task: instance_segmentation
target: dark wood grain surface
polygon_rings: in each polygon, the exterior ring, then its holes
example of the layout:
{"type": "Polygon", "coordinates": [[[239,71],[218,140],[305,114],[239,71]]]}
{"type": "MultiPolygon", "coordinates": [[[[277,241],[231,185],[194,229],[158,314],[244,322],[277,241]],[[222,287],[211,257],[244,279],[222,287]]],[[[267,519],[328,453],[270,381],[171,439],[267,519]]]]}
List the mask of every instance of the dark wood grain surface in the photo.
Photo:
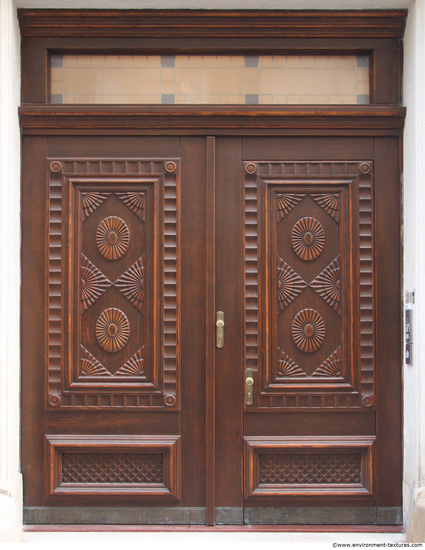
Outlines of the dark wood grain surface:
{"type": "Polygon", "coordinates": [[[44,523],[129,523],[236,524],[399,523],[402,502],[400,148],[405,111],[401,106],[401,41],[406,15],[404,11],[360,12],[147,12],[20,10],[23,74],[21,119],[22,135],[22,464],[26,521],[44,523]],[[66,53],[239,54],[371,54],[371,106],[90,106],[49,105],[49,51],[66,53]],[[225,347],[215,349],[215,311],[225,311],[225,347]],[[246,367],[253,368],[254,405],[244,405],[246,367]]]}

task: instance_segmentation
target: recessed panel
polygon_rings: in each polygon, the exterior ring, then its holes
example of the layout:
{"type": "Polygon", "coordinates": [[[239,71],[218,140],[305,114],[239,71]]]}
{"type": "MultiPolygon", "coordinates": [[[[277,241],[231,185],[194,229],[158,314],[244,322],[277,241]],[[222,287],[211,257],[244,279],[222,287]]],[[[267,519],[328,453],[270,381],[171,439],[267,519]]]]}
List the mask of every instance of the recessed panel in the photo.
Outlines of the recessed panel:
{"type": "Polygon", "coordinates": [[[48,404],[54,408],[131,408],[160,407],[169,410],[178,410],[178,279],[178,164],[173,161],[125,159],[109,160],[85,159],[50,161],[50,217],[49,226],[50,248],[49,281],[49,353],[48,404]],[[66,337],[60,337],[62,329],[66,337]]]}
{"type": "Polygon", "coordinates": [[[311,436],[313,437],[245,437],[245,497],[253,499],[292,496],[328,495],[333,497],[362,496],[372,496],[374,492],[373,470],[374,466],[374,436],[357,436],[323,437],[311,436]]]}
{"type": "Polygon", "coordinates": [[[48,457],[47,488],[47,498],[65,500],[77,497],[85,499],[135,497],[151,500],[180,500],[180,436],[71,436],[50,436],[46,437],[46,452],[48,457]]]}
{"type": "Polygon", "coordinates": [[[252,369],[254,381],[254,399],[252,405],[246,407],[247,412],[260,408],[360,408],[373,406],[374,323],[373,306],[373,239],[371,163],[317,162],[245,162],[245,366],[252,369]]]}

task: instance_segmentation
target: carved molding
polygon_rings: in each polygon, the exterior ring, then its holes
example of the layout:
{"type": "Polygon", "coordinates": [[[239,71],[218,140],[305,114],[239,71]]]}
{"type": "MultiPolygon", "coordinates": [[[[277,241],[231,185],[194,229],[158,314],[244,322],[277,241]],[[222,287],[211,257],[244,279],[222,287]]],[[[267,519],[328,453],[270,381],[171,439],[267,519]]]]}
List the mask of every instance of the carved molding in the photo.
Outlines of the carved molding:
{"type": "Polygon", "coordinates": [[[114,284],[133,305],[143,313],[144,313],[145,294],[145,255],[143,254],[114,284]]]}
{"type": "Polygon", "coordinates": [[[97,300],[112,284],[90,260],[83,254],[81,254],[81,299],[83,310],[85,310],[97,300]]]}
{"type": "Polygon", "coordinates": [[[308,285],[284,260],[277,255],[277,294],[280,310],[282,310],[292,302],[308,285]]]}
{"type": "Polygon", "coordinates": [[[108,260],[116,260],[122,257],[126,252],[130,243],[130,233],[127,224],[120,218],[116,216],[110,216],[101,221],[97,229],[96,236],[96,244],[102,256],[108,260]]]}
{"type": "Polygon", "coordinates": [[[291,237],[291,244],[296,255],[301,259],[305,261],[312,261],[319,257],[323,250],[325,243],[325,233],[322,226],[319,221],[311,217],[305,217],[296,222],[292,230],[291,237]]]}
{"type": "Polygon", "coordinates": [[[341,280],[340,265],[340,256],[339,256],[325,268],[309,285],[326,303],[335,310],[338,312],[341,295],[340,284],[341,280]]]}
{"type": "Polygon", "coordinates": [[[144,40],[164,38],[173,40],[176,36],[190,38],[196,41],[191,48],[195,48],[200,38],[204,38],[207,45],[211,39],[224,38],[223,55],[228,52],[229,38],[250,39],[254,37],[264,41],[273,38],[277,40],[292,38],[333,38],[337,37],[365,39],[390,38],[403,38],[407,12],[403,10],[375,10],[365,23],[365,15],[357,10],[345,11],[307,11],[301,15],[298,11],[265,10],[260,13],[256,10],[224,10],[220,12],[204,13],[204,10],[189,10],[166,13],[162,10],[150,10],[143,14],[136,10],[121,10],[110,13],[106,10],[87,9],[82,13],[73,9],[61,10],[60,22],[53,10],[38,9],[35,16],[33,10],[18,10],[22,37],[45,37],[45,41],[53,37],[67,38],[71,36],[94,38],[98,37],[111,41],[118,38],[144,40]],[[186,24],[182,27],[182,17],[186,24]]]}
{"type": "Polygon", "coordinates": [[[299,312],[293,320],[292,325],[292,335],[295,345],[302,351],[306,353],[312,353],[316,351],[320,348],[324,341],[326,333],[326,328],[322,317],[315,309],[308,308],[299,312]]]}

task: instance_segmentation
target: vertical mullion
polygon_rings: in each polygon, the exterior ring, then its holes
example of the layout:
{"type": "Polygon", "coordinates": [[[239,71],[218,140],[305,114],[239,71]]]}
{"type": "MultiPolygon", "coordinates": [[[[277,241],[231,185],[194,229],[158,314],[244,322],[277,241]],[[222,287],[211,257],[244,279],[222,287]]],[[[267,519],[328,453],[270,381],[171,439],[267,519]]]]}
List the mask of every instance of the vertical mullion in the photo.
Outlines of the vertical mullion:
{"type": "Polygon", "coordinates": [[[215,525],[215,137],[206,137],[206,265],[206,386],[206,525],[215,525]]]}

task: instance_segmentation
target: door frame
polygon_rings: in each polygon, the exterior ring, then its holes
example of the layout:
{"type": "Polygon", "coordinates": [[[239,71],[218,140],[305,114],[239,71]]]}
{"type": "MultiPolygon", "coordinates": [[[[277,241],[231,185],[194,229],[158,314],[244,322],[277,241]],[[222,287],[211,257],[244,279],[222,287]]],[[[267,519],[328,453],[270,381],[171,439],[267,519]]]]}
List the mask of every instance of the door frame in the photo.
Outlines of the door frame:
{"type": "MultiPolygon", "coordinates": [[[[207,435],[206,486],[206,523],[213,526],[215,520],[215,359],[215,169],[214,136],[254,135],[261,136],[352,136],[394,137],[398,139],[401,171],[402,135],[405,111],[401,106],[402,40],[408,11],[398,10],[361,12],[347,11],[300,12],[294,11],[177,11],[85,10],[40,10],[22,9],[18,11],[22,39],[22,80],[20,117],[22,136],[87,135],[160,135],[165,134],[206,136],[207,188],[207,232],[206,271],[207,275],[206,366],[206,431],[207,435]],[[160,55],[185,53],[220,54],[326,54],[371,54],[371,104],[342,106],[185,106],[51,105],[50,97],[49,54],[54,53],[104,53],[111,50],[127,53],[141,52],[160,55]]],[[[394,395],[398,405],[388,412],[398,427],[396,436],[401,443],[401,394],[394,395]]],[[[402,345],[394,358],[388,351],[386,359],[394,364],[401,382],[402,345]]],[[[22,343],[22,362],[32,352],[22,343]]],[[[398,305],[401,312],[401,285],[398,305]]],[[[381,433],[390,430],[381,425],[381,433]]],[[[397,227],[401,219],[401,206],[397,227]]]]}

